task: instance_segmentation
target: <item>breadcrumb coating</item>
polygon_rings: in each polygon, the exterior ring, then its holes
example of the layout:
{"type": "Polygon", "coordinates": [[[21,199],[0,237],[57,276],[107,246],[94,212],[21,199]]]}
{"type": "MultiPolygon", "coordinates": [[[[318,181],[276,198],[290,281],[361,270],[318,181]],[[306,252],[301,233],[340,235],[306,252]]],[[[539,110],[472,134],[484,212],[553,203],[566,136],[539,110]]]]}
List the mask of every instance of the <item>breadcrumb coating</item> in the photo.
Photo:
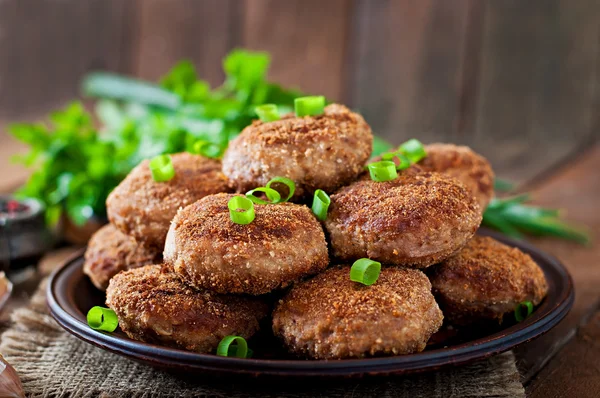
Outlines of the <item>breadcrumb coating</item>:
{"type": "Polygon", "coordinates": [[[323,229],[307,206],[289,203],[262,205],[255,205],[255,220],[249,224],[242,225],[231,222],[227,203],[235,194],[218,194],[208,196],[178,212],[172,223],[165,247],[164,260],[184,280],[192,285],[222,293],[234,293],[263,294],[288,285],[302,278],[322,271],[329,263],[327,247],[323,229]]]}
{"type": "Polygon", "coordinates": [[[449,257],[462,247],[475,233],[481,222],[482,215],[476,200],[464,185],[452,177],[438,173],[420,172],[416,167],[401,172],[395,180],[384,182],[376,182],[366,177],[332,194],[328,216],[324,223],[329,236],[333,256],[342,260],[354,260],[367,257],[385,264],[403,265],[423,268],[449,257]]]}
{"type": "Polygon", "coordinates": [[[255,297],[235,295],[220,295],[204,290],[197,290],[183,283],[177,276],[158,265],[150,265],[120,273],[111,280],[108,287],[106,304],[117,313],[120,328],[132,339],[203,353],[214,352],[222,338],[228,335],[236,335],[248,339],[259,329],[259,321],[268,315],[269,305],[263,300],[255,297]]]}
{"type": "Polygon", "coordinates": [[[417,164],[425,171],[439,172],[447,174],[462,182],[475,196],[479,204],[482,211],[484,211],[494,195],[494,180],[495,176],[490,164],[484,157],[476,153],[470,148],[466,146],[458,146],[453,144],[433,143],[435,144],[425,145],[427,156],[417,164]]]}
{"type": "Polygon", "coordinates": [[[501,243],[489,237],[476,236],[460,251],[454,256],[427,270],[433,286],[433,291],[446,317],[453,323],[462,325],[485,320],[496,320],[501,322],[506,313],[512,313],[518,304],[525,301],[530,301],[535,305],[539,304],[547,294],[548,286],[543,272],[530,256],[517,249],[501,243]]]}
{"type": "Polygon", "coordinates": [[[229,191],[227,181],[221,170],[221,161],[187,153],[171,154],[172,161],[175,171],[175,175],[171,180],[163,182],[154,181],[148,166],[150,160],[145,160],[133,169],[130,173],[112,192],[107,199],[107,213],[110,221],[124,233],[133,236],[139,243],[162,250],[170,223],[179,208],[184,207],[207,195],[229,191]]]}
{"type": "Polygon", "coordinates": [[[430,337],[442,324],[443,316],[431,292],[431,285],[425,275],[419,270],[396,267],[383,268],[377,282],[369,287],[349,280],[350,266],[333,267],[307,281],[294,285],[279,302],[273,314],[273,331],[292,353],[317,359],[361,358],[366,356],[406,354],[423,351],[430,337]]]}
{"type": "Polygon", "coordinates": [[[132,238],[122,233],[111,224],[108,224],[101,228],[91,237],[86,250],[83,271],[97,288],[104,291],[107,288],[109,281],[113,276],[122,271],[154,263],[161,261],[162,255],[160,251],[147,248],[139,244],[132,238]]]}
{"type": "Polygon", "coordinates": [[[269,122],[254,121],[252,125],[245,128],[240,135],[231,142],[223,158],[223,171],[237,192],[244,193],[253,188],[265,185],[273,177],[280,176],[292,179],[297,186],[292,201],[300,201],[310,199],[316,189],[332,192],[356,179],[371,154],[373,137],[370,127],[360,115],[351,111],[343,105],[332,104],[325,107],[324,115],[299,117],[290,114],[277,121],[269,122]]]}

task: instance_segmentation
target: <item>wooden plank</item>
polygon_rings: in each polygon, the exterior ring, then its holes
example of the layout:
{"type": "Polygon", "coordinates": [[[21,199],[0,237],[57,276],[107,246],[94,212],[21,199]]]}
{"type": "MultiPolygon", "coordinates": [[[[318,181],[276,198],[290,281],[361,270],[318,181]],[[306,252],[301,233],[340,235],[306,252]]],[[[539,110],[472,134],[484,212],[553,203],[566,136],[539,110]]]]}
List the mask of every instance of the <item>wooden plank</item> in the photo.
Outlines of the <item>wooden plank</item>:
{"type": "Polygon", "coordinates": [[[486,3],[478,111],[475,133],[467,142],[487,156],[496,167],[500,175],[521,181],[530,179],[579,148],[582,142],[587,142],[595,132],[591,130],[594,96],[598,89],[596,76],[598,49],[600,3],[592,0],[573,2],[567,0],[529,1],[508,0],[486,3]]]}
{"type": "Polygon", "coordinates": [[[352,104],[361,111],[377,133],[396,143],[414,136],[424,141],[448,140],[456,128],[462,76],[461,68],[471,0],[464,0],[448,2],[431,0],[415,2],[407,0],[380,1],[358,0],[356,10],[356,53],[351,62],[356,63],[356,71],[349,85],[354,88],[352,104]]]}
{"type": "Polygon", "coordinates": [[[207,80],[214,86],[222,83],[224,77],[220,60],[239,42],[238,29],[240,25],[239,12],[240,3],[233,0],[208,0],[204,1],[182,0],[175,2],[168,0],[147,0],[138,2],[140,17],[137,39],[135,74],[144,79],[156,80],[163,75],[180,59],[190,59],[196,66],[200,77],[207,80]]]}
{"type": "Polygon", "coordinates": [[[6,0],[0,2],[0,101],[0,115],[4,118],[41,113],[77,96],[79,92],[79,80],[89,69],[105,69],[126,72],[129,68],[129,25],[125,23],[131,18],[130,3],[116,0],[62,1],[6,0]]]}
{"type": "Polygon", "coordinates": [[[600,308],[597,306],[595,311],[583,320],[576,332],[575,338],[563,348],[560,352],[538,376],[528,388],[528,396],[534,398],[568,397],[593,398],[600,396],[600,366],[597,361],[600,354],[600,308]]]}
{"type": "MultiPolygon", "coordinates": [[[[598,197],[600,197],[600,177],[597,172],[600,168],[600,145],[596,145],[573,164],[568,165],[549,180],[538,186],[534,186],[532,192],[536,198],[536,203],[543,206],[564,209],[568,219],[572,222],[587,226],[595,238],[593,246],[585,247],[571,242],[547,238],[533,240],[535,245],[559,258],[569,270],[574,280],[576,297],[573,309],[564,321],[546,335],[520,348],[516,352],[520,371],[528,391],[537,389],[539,385],[561,383],[568,387],[573,385],[568,376],[571,372],[568,367],[590,366],[594,364],[584,362],[580,364],[573,362],[564,365],[564,376],[555,382],[556,374],[549,376],[544,368],[548,363],[552,366],[558,360],[551,357],[561,358],[569,349],[564,347],[576,335],[577,327],[581,320],[595,305],[600,296],[598,289],[600,278],[598,267],[600,263],[600,247],[597,242],[600,235],[600,215],[597,211],[598,197]]],[[[598,349],[596,356],[600,353],[598,349]]]]}
{"type": "Polygon", "coordinates": [[[330,1],[312,0],[293,0],[289,1],[271,0],[246,0],[245,5],[245,24],[243,42],[244,47],[271,52],[272,58],[272,66],[269,78],[286,86],[295,86],[308,93],[322,94],[332,99],[339,100],[343,97],[345,74],[346,48],[350,45],[347,41],[348,37],[350,0],[334,0],[330,1]]]}

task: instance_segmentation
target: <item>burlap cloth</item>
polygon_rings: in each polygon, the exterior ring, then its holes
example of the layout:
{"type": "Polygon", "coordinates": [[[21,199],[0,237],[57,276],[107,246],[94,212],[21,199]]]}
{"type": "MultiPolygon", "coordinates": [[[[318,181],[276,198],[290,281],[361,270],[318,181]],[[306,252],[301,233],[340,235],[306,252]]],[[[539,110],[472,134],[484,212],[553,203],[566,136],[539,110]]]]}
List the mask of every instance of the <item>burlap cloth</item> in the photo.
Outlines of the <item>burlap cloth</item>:
{"type": "Polygon", "coordinates": [[[25,391],[31,397],[278,397],[408,397],[523,397],[524,393],[515,364],[513,353],[509,352],[474,364],[426,374],[407,377],[392,377],[326,382],[311,379],[299,382],[285,381],[276,382],[269,379],[245,380],[201,377],[185,378],[175,376],[129,360],[80,341],[63,330],[50,316],[46,307],[43,282],[27,307],[16,310],[12,315],[12,324],[1,336],[0,351],[15,368],[21,377],[25,391]]]}

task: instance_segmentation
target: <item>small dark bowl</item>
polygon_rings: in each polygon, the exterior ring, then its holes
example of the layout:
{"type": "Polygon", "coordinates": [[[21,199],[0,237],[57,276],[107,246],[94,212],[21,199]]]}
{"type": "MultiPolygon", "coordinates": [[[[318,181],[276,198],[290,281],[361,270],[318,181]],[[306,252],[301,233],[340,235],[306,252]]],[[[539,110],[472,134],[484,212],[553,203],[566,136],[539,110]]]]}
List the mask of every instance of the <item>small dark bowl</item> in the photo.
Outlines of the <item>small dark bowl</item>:
{"type": "Polygon", "coordinates": [[[326,377],[351,377],[369,375],[405,374],[435,370],[443,367],[460,365],[489,357],[511,349],[542,335],[561,321],[573,305],[574,295],[572,280],[563,265],[554,258],[527,243],[515,241],[497,233],[485,231],[482,235],[489,235],[511,246],[517,247],[531,255],[544,271],[549,287],[548,295],[529,317],[520,323],[506,323],[494,330],[482,329],[439,341],[420,353],[399,356],[343,360],[302,360],[290,357],[278,349],[280,345],[268,330],[268,325],[249,342],[255,353],[256,359],[242,359],[195,353],[136,341],[128,338],[120,329],[111,334],[94,331],[86,323],[86,313],[93,305],[104,305],[104,294],[93,287],[82,271],[83,258],[80,253],[53,274],[47,288],[47,300],[52,315],[62,327],[80,339],[104,349],[153,366],[185,373],[196,373],[229,374],[259,376],[326,377]]]}
{"type": "Polygon", "coordinates": [[[6,202],[15,200],[27,206],[27,211],[16,213],[9,215],[0,215],[0,262],[4,271],[11,272],[37,263],[46,250],[52,247],[53,239],[51,234],[46,225],[43,205],[37,199],[29,199],[17,200],[9,195],[0,195],[0,201],[6,202]]]}

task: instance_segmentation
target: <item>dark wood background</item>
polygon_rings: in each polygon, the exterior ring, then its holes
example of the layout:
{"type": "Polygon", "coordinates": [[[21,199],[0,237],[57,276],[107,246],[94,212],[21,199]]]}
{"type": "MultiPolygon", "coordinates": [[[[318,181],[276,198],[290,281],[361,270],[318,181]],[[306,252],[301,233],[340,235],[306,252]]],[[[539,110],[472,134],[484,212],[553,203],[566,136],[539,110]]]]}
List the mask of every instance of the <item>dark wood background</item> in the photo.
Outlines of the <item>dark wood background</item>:
{"type": "Polygon", "coordinates": [[[322,93],[360,110],[377,133],[396,143],[415,136],[426,142],[445,141],[469,144],[489,158],[500,175],[519,181],[529,181],[596,142],[600,125],[600,2],[596,0],[451,0],[196,0],[0,0],[0,121],[33,120],[78,95],[79,77],[93,69],[104,69],[156,80],[181,58],[193,59],[203,77],[217,85],[223,77],[220,59],[234,47],[267,50],[273,55],[271,78],[277,82],[298,87],[310,93],[322,93]]]}

